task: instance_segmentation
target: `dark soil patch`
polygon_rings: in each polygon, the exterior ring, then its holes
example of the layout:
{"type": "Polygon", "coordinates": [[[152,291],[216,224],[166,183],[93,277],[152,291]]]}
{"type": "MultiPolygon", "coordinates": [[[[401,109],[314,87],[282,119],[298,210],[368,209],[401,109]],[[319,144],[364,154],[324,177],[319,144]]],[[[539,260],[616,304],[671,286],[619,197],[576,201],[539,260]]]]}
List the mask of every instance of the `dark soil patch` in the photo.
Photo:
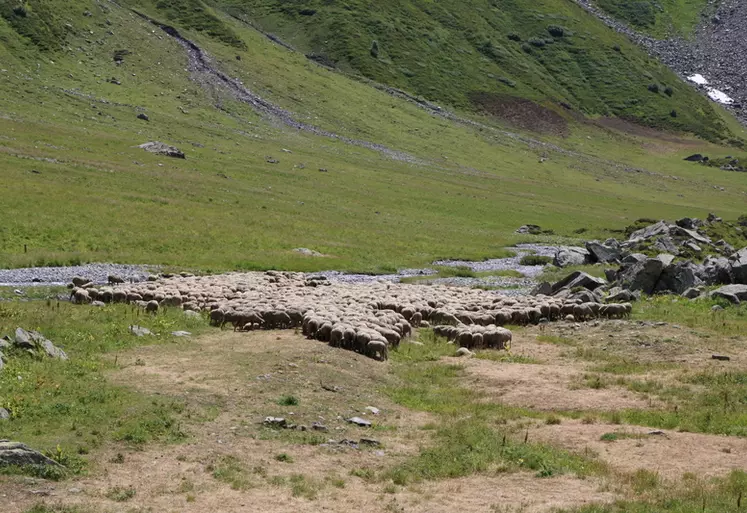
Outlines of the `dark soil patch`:
{"type": "Polygon", "coordinates": [[[566,119],[555,111],[527,99],[500,94],[485,92],[475,92],[470,94],[470,99],[474,105],[489,115],[496,117],[519,129],[545,134],[559,135],[564,137],[568,135],[568,123],[566,119]]]}
{"type": "Polygon", "coordinates": [[[595,125],[637,137],[662,141],[688,146],[696,146],[701,143],[694,139],[688,139],[676,134],[637,124],[632,121],[616,117],[601,117],[590,122],[595,125]]]}

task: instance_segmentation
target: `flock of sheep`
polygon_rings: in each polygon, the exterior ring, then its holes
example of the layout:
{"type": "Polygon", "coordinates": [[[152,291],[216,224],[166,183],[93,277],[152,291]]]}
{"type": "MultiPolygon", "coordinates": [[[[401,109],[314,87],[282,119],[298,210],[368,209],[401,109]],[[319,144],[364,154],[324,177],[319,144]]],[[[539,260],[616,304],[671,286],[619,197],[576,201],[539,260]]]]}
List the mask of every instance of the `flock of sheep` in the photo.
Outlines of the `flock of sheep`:
{"type": "Polygon", "coordinates": [[[212,276],[192,276],[154,277],[145,282],[132,284],[114,283],[106,287],[98,287],[76,277],[70,297],[74,302],[83,304],[95,301],[138,304],[153,314],[163,307],[176,307],[195,312],[208,312],[211,323],[217,326],[232,325],[235,330],[276,329],[300,329],[305,336],[328,343],[332,346],[352,350],[379,360],[387,360],[389,348],[397,347],[402,339],[411,336],[413,327],[433,327],[435,332],[453,341],[460,347],[505,349],[510,347],[511,333],[504,325],[527,325],[564,319],[582,321],[597,317],[620,318],[630,314],[631,304],[601,304],[580,299],[540,296],[508,297],[489,291],[459,287],[425,286],[377,282],[361,284],[331,282],[322,276],[311,276],[300,273],[268,271],[263,273],[234,273],[212,276]]]}

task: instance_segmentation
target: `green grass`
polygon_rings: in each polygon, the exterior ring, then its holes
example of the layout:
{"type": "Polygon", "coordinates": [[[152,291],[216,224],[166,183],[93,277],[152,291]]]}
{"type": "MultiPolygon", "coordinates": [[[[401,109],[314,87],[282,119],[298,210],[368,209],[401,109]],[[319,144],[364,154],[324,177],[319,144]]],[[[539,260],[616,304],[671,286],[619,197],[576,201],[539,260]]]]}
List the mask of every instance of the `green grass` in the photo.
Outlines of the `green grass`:
{"type": "MultiPolygon", "coordinates": [[[[221,68],[272,101],[319,126],[353,138],[373,141],[413,155],[423,164],[396,162],[372,151],[304,133],[285,130],[263,120],[247,106],[220,95],[216,100],[188,78],[184,49],[145,21],[112,3],[44,1],[50,11],[49,27],[66,27],[63,40],[52,39],[44,52],[4,17],[0,17],[0,59],[4,68],[0,99],[4,131],[0,146],[0,187],[7,219],[0,228],[0,267],[99,261],[161,264],[206,271],[268,269],[317,270],[330,268],[371,272],[426,265],[439,258],[483,259],[503,255],[503,248],[526,238],[513,233],[517,227],[530,222],[559,234],[531,236],[539,240],[565,240],[580,225],[588,230],[583,237],[602,237],[642,216],[672,219],[686,215],[704,217],[715,203],[725,219],[743,214],[744,174],[707,170],[681,162],[684,152],[729,152],[742,159],[744,153],[688,138],[686,147],[658,139],[669,151],[652,150],[636,136],[573,122],[567,138],[543,137],[575,153],[563,154],[509,137],[498,131],[454,124],[358,81],[310,64],[303,55],[285,50],[247,26],[221,14],[220,7],[182,13],[191,20],[170,19],[169,1],[160,10],[149,0],[131,3],[151,15],[174,24],[207,49],[221,68]],[[187,160],[171,160],[145,153],[135,146],[152,139],[172,143],[186,151],[187,160]],[[207,27],[212,16],[246,44],[246,50],[221,42],[207,27]],[[309,257],[292,251],[302,246],[329,256],[309,257]],[[113,63],[113,53],[128,50],[121,67],[113,63]],[[660,174],[626,172],[628,166],[643,168],[660,174]],[[150,116],[148,124],[135,117],[142,110],[150,116]],[[106,80],[114,75],[122,82],[118,87],[106,80]],[[272,156],[281,162],[268,165],[265,156],[272,156]],[[549,159],[540,164],[538,158],[549,151],[549,159]]],[[[576,58],[589,51],[602,51],[616,37],[568,3],[556,12],[585,26],[572,37],[541,50],[546,56],[512,55],[529,83],[547,75],[544,65],[577,71],[576,58]]],[[[433,77],[417,76],[416,80],[447,94],[469,91],[452,72],[468,66],[467,76],[489,81],[483,54],[457,52],[463,43],[443,47],[418,36],[411,44],[432,46],[433,77]],[[456,53],[460,59],[440,59],[439,48],[456,53]]],[[[636,77],[616,61],[622,57],[642,65],[644,57],[622,40],[623,54],[607,49],[612,58],[595,72],[613,88],[628,82],[609,75],[609,68],[636,77]]],[[[532,6],[538,13],[516,22],[526,35],[564,21],[553,18],[557,0],[532,6]]],[[[690,102],[689,87],[677,84],[674,98],[653,98],[646,90],[639,105],[628,107],[655,114],[675,100],[690,102]]],[[[474,21],[488,34],[478,10],[461,8],[455,28],[474,21]]],[[[374,18],[356,17],[357,0],[350,11],[333,13],[338,20],[353,17],[352,27],[374,18]]],[[[400,20],[420,27],[422,10],[414,9],[400,20]]],[[[633,98],[637,86],[600,97],[633,98]]],[[[652,64],[653,74],[664,84],[670,75],[652,64]]],[[[708,112],[711,107],[693,99],[694,111],[708,112]]],[[[396,8],[387,2],[380,7],[382,17],[396,8]]],[[[537,91],[552,90],[565,88],[537,83],[537,91]]],[[[463,37],[460,30],[445,30],[444,37],[463,37]]],[[[347,44],[343,25],[335,43],[347,44]]],[[[534,86],[522,85],[517,94],[530,94],[534,86]]],[[[386,38],[379,38],[384,55],[390,50],[386,38]]],[[[587,88],[570,81],[568,87],[580,92],[587,88]]],[[[473,5],[492,13],[481,0],[473,5]]],[[[418,59],[415,51],[401,60],[418,59]]]]}
{"type": "Polygon", "coordinates": [[[710,479],[701,478],[691,474],[685,475],[681,481],[671,485],[663,485],[657,475],[650,472],[640,471],[631,478],[632,488],[640,494],[638,500],[620,500],[607,504],[593,504],[570,510],[562,510],[562,513],[696,513],[710,512],[737,513],[744,511],[743,497],[747,496],[747,474],[742,470],[734,470],[726,476],[710,479]]]}
{"type": "Polygon", "coordinates": [[[669,296],[655,296],[637,303],[633,313],[633,319],[662,321],[689,327],[702,329],[723,336],[740,336],[747,332],[747,305],[736,306],[717,300],[705,300],[691,301],[681,298],[669,296]],[[713,305],[722,305],[724,309],[716,312],[712,311],[713,305]]]}
{"type": "Polygon", "coordinates": [[[515,470],[531,470],[540,478],[568,472],[580,475],[603,472],[605,468],[600,463],[545,445],[525,441],[523,432],[518,433],[506,426],[507,422],[538,415],[527,410],[484,401],[483,394],[460,386],[458,381],[465,373],[461,366],[438,363],[439,356],[453,353],[453,347],[426,331],[421,331],[424,346],[414,346],[408,351],[393,351],[392,357],[396,363],[395,374],[402,382],[383,391],[394,401],[410,409],[429,412],[438,415],[439,421],[432,432],[433,440],[421,448],[419,454],[383,472],[379,477],[399,485],[405,485],[419,481],[459,477],[477,473],[503,472],[515,470]]]}
{"type": "Polygon", "coordinates": [[[181,311],[170,310],[153,317],[144,315],[131,307],[116,305],[99,308],[72,305],[62,302],[0,302],[0,334],[12,334],[18,326],[39,331],[68,353],[69,361],[38,359],[11,351],[6,353],[6,366],[0,374],[0,405],[11,413],[10,421],[0,423],[0,437],[23,441],[36,449],[47,450],[57,459],[64,457],[71,463],[65,463],[74,473],[84,469],[85,454],[107,441],[118,441],[136,447],[155,440],[166,442],[184,440],[187,436],[181,422],[200,413],[186,408],[181,400],[164,396],[151,398],[124,387],[113,385],[106,378],[106,373],[132,363],[118,360],[118,353],[142,344],[176,343],[171,331],[185,328],[196,334],[207,328],[204,321],[185,317],[181,311]],[[135,323],[147,327],[156,334],[152,337],[136,337],[129,333],[128,326],[135,323]]]}
{"type": "Polygon", "coordinates": [[[136,494],[136,490],[134,488],[130,487],[125,488],[125,487],[116,486],[111,488],[106,492],[105,496],[111,500],[117,502],[126,502],[133,498],[136,494]]]}
{"type": "Polygon", "coordinates": [[[614,16],[626,22],[634,28],[661,37],[676,35],[690,36],[701,19],[701,14],[708,5],[705,0],[660,0],[656,1],[648,0],[598,0],[597,5],[614,16]]]}
{"type": "MultiPolygon", "coordinates": [[[[503,0],[496,2],[485,0],[447,0],[436,3],[386,0],[372,4],[363,0],[351,0],[344,6],[313,1],[314,16],[301,15],[300,10],[310,5],[305,1],[280,2],[276,0],[222,0],[218,3],[237,16],[257,21],[268,31],[281,35],[306,52],[322,56],[342,69],[413,92],[430,100],[441,101],[467,109],[474,108],[472,102],[477,93],[529,98],[555,110],[560,118],[568,115],[550,102],[565,102],[581,112],[593,115],[615,115],[657,126],[671,127],[710,136],[725,132],[725,126],[705,100],[683,85],[673,73],[651,59],[624,36],[613,31],[574,3],[557,0],[503,0]],[[674,96],[649,93],[648,88],[651,82],[674,87],[674,96]],[[373,40],[379,47],[378,57],[370,54],[373,40]],[[562,27],[562,35],[551,35],[551,27],[562,27]],[[674,118],[669,115],[673,108],[679,114],[674,118]]],[[[702,0],[668,0],[668,4],[695,4],[700,8],[702,0]]],[[[682,11],[671,5],[670,13],[682,11]]]]}
{"type": "Polygon", "coordinates": [[[207,469],[215,479],[228,485],[234,490],[244,490],[248,489],[252,486],[248,474],[248,470],[240,460],[233,456],[227,455],[221,457],[214,463],[209,465],[207,469]]]}

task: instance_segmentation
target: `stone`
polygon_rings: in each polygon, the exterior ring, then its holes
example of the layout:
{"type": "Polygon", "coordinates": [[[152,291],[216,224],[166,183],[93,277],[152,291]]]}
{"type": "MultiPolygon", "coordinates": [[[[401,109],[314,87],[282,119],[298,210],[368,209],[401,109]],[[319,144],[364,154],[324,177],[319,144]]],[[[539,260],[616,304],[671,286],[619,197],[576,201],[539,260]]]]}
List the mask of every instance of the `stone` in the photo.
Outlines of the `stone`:
{"type": "Polygon", "coordinates": [[[359,440],[359,444],[362,445],[374,446],[376,447],[381,446],[381,442],[377,440],[369,438],[362,438],[359,440]]]}
{"type": "Polygon", "coordinates": [[[632,302],[637,300],[638,298],[634,293],[629,290],[616,287],[610,291],[610,295],[604,300],[608,303],[617,303],[632,302]]]}
{"type": "Polygon", "coordinates": [[[306,248],[295,248],[293,251],[307,256],[320,257],[324,256],[323,254],[317,251],[306,248]]]}
{"type": "Polygon", "coordinates": [[[313,422],[311,426],[311,429],[317,431],[323,432],[327,432],[328,428],[324,425],[318,422],[313,422]]]}
{"type": "Polygon", "coordinates": [[[269,416],[264,419],[263,424],[270,427],[278,427],[283,428],[287,427],[287,422],[285,418],[273,417],[269,416]]]}
{"type": "Polygon", "coordinates": [[[734,284],[725,286],[710,292],[710,297],[721,297],[729,300],[737,305],[740,301],[747,301],[747,285],[739,284],[734,284]],[[734,297],[739,301],[732,301],[734,297]]]}
{"type": "Polygon", "coordinates": [[[669,266],[672,264],[676,257],[673,255],[665,253],[661,253],[663,254],[659,254],[656,258],[660,260],[664,265],[665,266],[669,266]]]}
{"type": "Polygon", "coordinates": [[[702,292],[699,288],[691,287],[684,291],[681,295],[683,297],[690,299],[694,299],[699,298],[702,292]]]}
{"type": "Polygon", "coordinates": [[[348,419],[347,418],[347,422],[354,424],[360,427],[371,427],[373,424],[369,421],[365,419],[363,419],[359,417],[353,417],[348,419]]]}
{"type": "Polygon", "coordinates": [[[691,230],[696,228],[699,222],[697,219],[694,219],[687,217],[675,221],[675,224],[680,227],[691,230]]]}
{"type": "Polygon", "coordinates": [[[719,305],[716,305],[712,306],[711,310],[714,312],[722,311],[723,309],[723,307],[719,305]]]}
{"type": "Polygon", "coordinates": [[[618,262],[622,259],[623,255],[622,249],[618,246],[610,246],[602,244],[597,241],[590,241],[586,243],[586,248],[593,262],[608,263],[618,262]]]}
{"type": "Polygon", "coordinates": [[[137,115],[137,118],[144,121],[149,121],[149,116],[143,113],[141,113],[137,115]]]}
{"type": "Polygon", "coordinates": [[[372,406],[368,406],[364,409],[375,415],[377,415],[380,413],[380,409],[372,406]]]}
{"type": "Polygon", "coordinates": [[[149,336],[154,334],[148,329],[137,325],[132,325],[130,326],[129,327],[129,331],[134,335],[138,337],[149,336]]]}
{"type": "Polygon", "coordinates": [[[713,243],[714,246],[718,248],[723,255],[730,256],[736,252],[735,248],[728,243],[723,239],[721,239],[713,243]]]}
{"type": "Polygon", "coordinates": [[[715,223],[722,222],[722,218],[721,218],[717,216],[713,213],[709,213],[706,220],[709,223],[715,223]]]}
{"type": "Polygon", "coordinates": [[[468,348],[462,347],[456,351],[455,356],[458,357],[472,357],[474,354],[468,348]]]}
{"type": "Polygon", "coordinates": [[[587,273],[580,271],[575,271],[567,276],[567,277],[552,285],[553,294],[554,293],[564,288],[572,289],[578,287],[583,287],[590,290],[594,290],[606,284],[605,280],[601,278],[597,278],[592,276],[587,273]]]}
{"type": "Polygon", "coordinates": [[[198,312],[191,310],[185,310],[184,313],[185,316],[189,318],[200,318],[201,316],[202,315],[198,312]]]}
{"type": "Polygon", "coordinates": [[[170,333],[172,334],[170,335],[177,337],[186,337],[191,336],[191,333],[186,331],[175,331],[170,333]]]}
{"type": "Polygon", "coordinates": [[[642,239],[648,239],[653,237],[659,235],[669,234],[670,229],[670,225],[664,221],[660,221],[654,224],[633,232],[629,238],[629,240],[642,239]]]}
{"type": "Polygon", "coordinates": [[[739,284],[747,284],[747,246],[737,252],[728,260],[731,268],[730,274],[733,282],[739,284]]]}
{"type": "Polygon", "coordinates": [[[0,420],[9,420],[10,418],[10,413],[7,409],[0,407],[0,420]]]}
{"type": "Polygon", "coordinates": [[[695,153],[697,154],[694,154],[684,158],[685,161],[697,162],[701,162],[705,160],[706,158],[701,154],[695,153]]]}
{"type": "Polygon", "coordinates": [[[679,262],[677,264],[666,266],[662,272],[654,290],[655,293],[670,292],[676,294],[681,294],[687,290],[700,284],[700,280],[697,276],[691,262],[679,262]]]}
{"type": "Polygon", "coordinates": [[[732,268],[728,259],[721,257],[707,256],[703,263],[698,269],[698,275],[703,282],[709,285],[728,284],[732,282],[732,268]]]}
{"type": "Polygon", "coordinates": [[[524,225],[517,229],[516,232],[518,234],[529,234],[536,235],[541,233],[541,227],[537,225],[530,224],[524,225]]]}
{"type": "Polygon", "coordinates": [[[679,226],[675,226],[670,230],[670,234],[674,236],[688,237],[700,243],[705,244],[710,244],[711,242],[710,238],[700,234],[695,230],[687,229],[679,226]]]}
{"type": "Polygon", "coordinates": [[[663,252],[678,255],[679,253],[678,247],[672,238],[668,236],[662,236],[657,238],[653,245],[653,247],[663,252]]]}
{"type": "Polygon", "coordinates": [[[101,301],[100,301],[96,300],[98,301],[93,301],[91,304],[92,307],[103,307],[107,306],[101,301]]]}
{"type": "Polygon", "coordinates": [[[560,247],[553,260],[553,265],[559,267],[563,267],[575,265],[582,265],[590,263],[590,254],[585,248],[568,246],[570,247],[560,247]]]}
{"type": "Polygon", "coordinates": [[[6,440],[0,440],[0,467],[5,466],[21,466],[34,465],[62,467],[60,464],[38,452],[19,442],[13,442],[6,440]]]}
{"type": "Polygon", "coordinates": [[[655,258],[651,258],[631,266],[623,270],[618,281],[618,285],[631,291],[640,291],[646,294],[652,294],[662,272],[665,266],[661,259],[655,258]]]}
{"type": "Polygon", "coordinates": [[[682,243],[682,247],[683,247],[695,253],[700,253],[702,252],[702,248],[696,244],[694,240],[689,240],[682,243]]]}
{"type": "Polygon", "coordinates": [[[618,280],[617,279],[618,275],[618,270],[612,269],[605,269],[604,271],[605,277],[608,282],[613,283],[618,280]]]}
{"type": "Polygon", "coordinates": [[[36,347],[32,341],[31,334],[22,328],[16,328],[14,343],[15,346],[21,349],[28,350],[34,350],[36,347]]]}
{"type": "Polygon", "coordinates": [[[138,147],[148,152],[160,155],[168,156],[168,157],[184,159],[186,158],[184,152],[175,147],[157,141],[153,142],[144,143],[138,147]]]}
{"type": "Polygon", "coordinates": [[[68,357],[64,351],[56,346],[49,340],[40,333],[33,331],[27,331],[20,327],[16,329],[14,345],[22,350],[39,351],[43,351],[47,356],[62,360],[68,360],[68,357]]]}
{"type": "Polygon", "coordinates": [[[68,360],[68,357],[65,352],[61,349],[57,347],[49,340],[44,338],[44,339],[38,341],[39,345],[49,357],[55,358],[61,360],[68,360]]]}
{"type": "Polygon", "coordinates": [[[640,253],[635,253],[627,255],[623,258],[622,263],[625,264],[635,264],[639,262],[645,261],[648,257],[644,254],[640,253]]]}
{"type": "Polygon", "coordinates": [[[714,360],[723,361],[730,361],[730,357],[725,355],[723,355],[713,354],[711,358],[714,360]]]}
{"type": "Polygon", "coordinates": [[[536,286],[531,290],[531,295],[535,296],[539,295],[543,295],[547,296],[552,295],[552,285],[548,282],[542,282],[536,286]]]}

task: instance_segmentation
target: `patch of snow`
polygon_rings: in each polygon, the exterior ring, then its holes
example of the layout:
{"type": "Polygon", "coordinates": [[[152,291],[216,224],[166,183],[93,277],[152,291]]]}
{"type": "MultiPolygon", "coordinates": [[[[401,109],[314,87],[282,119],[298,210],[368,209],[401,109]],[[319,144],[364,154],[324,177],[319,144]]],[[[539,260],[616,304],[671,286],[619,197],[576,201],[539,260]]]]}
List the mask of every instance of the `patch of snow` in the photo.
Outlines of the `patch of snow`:
{"type": "Polygon", "coordinates": [[[695,83],[699,85],[704,85],[708,84],[708,80],[700,74],[694,74],[692,75],[687,77],[690,81],[695,83]]]}
{"type": "Polygon", "coordinates": [[[713,100],[720,103],[728,105],[732,104],[734,100],[725,93],[721,91],[714,88],[708,88],[708,96],[713,100]]]}

